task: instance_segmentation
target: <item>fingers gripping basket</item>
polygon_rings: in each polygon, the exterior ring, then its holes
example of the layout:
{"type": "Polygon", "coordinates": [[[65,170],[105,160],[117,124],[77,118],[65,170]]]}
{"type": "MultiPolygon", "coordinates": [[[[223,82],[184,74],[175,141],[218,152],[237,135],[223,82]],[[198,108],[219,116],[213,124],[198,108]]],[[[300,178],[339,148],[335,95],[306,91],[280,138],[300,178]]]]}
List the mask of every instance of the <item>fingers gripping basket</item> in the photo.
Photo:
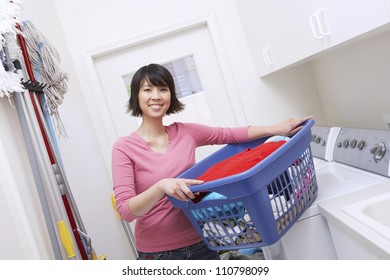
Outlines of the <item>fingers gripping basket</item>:
{"type": "MultiPolygon", "coordinates": [[[[190,201],[185,202],[169,197],[174,207],[181,208],[211,250],[228,250],[252,247],[259,247],[268,246],[278,241],[292,226],[312,203],[316,196],[318,190],[315,171],[310,146],[311,138],[311,128],[314,123],[313,119],[305,122],[304,127],[287,142],[261,162],[244,172],[191,187],[192,192],[210,192],[216,199],[205,199],[197,203],[190,201]]],[[[187,178],[197,178],[213,165],[247,148],[254,148],[268,139],[263,138],[248,143],[234,144],[227,145],[221,149],[198,163],[183,173],[178,177],[187,178]]]]}

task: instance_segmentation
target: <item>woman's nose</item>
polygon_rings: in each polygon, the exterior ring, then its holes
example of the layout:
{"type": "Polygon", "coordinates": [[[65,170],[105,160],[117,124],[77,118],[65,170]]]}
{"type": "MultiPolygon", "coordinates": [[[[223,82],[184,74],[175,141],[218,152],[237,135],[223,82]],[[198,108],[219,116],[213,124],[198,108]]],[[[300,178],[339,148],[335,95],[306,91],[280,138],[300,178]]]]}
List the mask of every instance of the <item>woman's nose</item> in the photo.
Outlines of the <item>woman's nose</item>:
{"type": "Polygon", "coordinates": [[[151,98],[156,99],[160,99],[161,97],[160,92],[159,94],[159,90],[155,89],[152,91],[152,93],[151,98]]]}

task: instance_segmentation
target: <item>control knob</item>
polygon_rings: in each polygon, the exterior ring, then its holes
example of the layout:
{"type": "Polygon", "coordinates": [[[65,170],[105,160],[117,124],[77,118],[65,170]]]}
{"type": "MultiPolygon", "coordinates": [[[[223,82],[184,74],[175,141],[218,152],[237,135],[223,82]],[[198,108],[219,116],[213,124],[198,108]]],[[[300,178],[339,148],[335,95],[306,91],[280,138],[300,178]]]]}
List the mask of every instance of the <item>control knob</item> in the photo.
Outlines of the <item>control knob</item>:
{"type": "Polygon", "coordinates": [[[380,160],[383,158],[386,152],[386,147],[384,142],[381,142],[375,145],[375,146],[371,148],[370,153],[374,155],[374,159],[375,161],[380,160]]]}
{"type": "Polygon", "coordinates": [[[351,148],[355,148],[357,144],[357,140],[355,139],[353,139],[350,143],[351,148]]]}
{"type": "Polygon", "coordinates": [[[344,148],[348,148],[350,142],[349,139],[345,139],[343,142],[343,144],[344,148]]]}

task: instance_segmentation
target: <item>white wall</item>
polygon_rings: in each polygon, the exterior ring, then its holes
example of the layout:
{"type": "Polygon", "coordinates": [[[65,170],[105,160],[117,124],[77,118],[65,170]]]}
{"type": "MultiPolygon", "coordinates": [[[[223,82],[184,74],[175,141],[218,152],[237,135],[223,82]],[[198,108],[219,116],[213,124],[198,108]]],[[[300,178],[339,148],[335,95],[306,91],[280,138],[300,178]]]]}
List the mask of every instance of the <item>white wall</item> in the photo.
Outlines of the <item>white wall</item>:
{"type": "MultiPolygon", "coordinates": [[[[241,104],[248,124],[265,124],[277,122],[287,117],[313,114],[318,121],[326,122],[311,70],[310,65],[305,65],[273,75],[262,80],[257,77],[234,1],[220,0],[167,0],[121,1],[117,0],[105,1],[88,0],[82,1],[70,0],[66,1],[30,0],[24,2],[23,18],[33,21],[37,28],[42,31],[57,49],[62,59],[62,67],[70,73],[69,90],[59,110],[69,137],[59,141],[67,176],[86,228],[92,239],[92,244],[98,255],[107,254],[108,259],[131,259],[131,253],[121,226],[112,209],[110,197],[112,192],[110,171],[103,160],[111,155],[102,154],[101,142],[98,138],[101,134],[100,128],[94,124],[94,119],[100,116],[87,105],[96,101],[87,98],[89,89],[83,57],[89,50],[114,42],[119,42],[124,38],[148,31],[162,24],[168,24],[205,13],[214,13],[236,86],[240,96],[241,104]]],[[[0,111],[0,118],[5,114],[0,111]]]]}
{"type": "Polygon", "coordinates": [[[385,124],[383,116],[390,116],[390,81],[389,77],[390,69],[390,32],[386,32],[318,59],[313,62],[313,69],[328,124],[334,126],[347,126],[377,129],[389,129],[385,124]]]}

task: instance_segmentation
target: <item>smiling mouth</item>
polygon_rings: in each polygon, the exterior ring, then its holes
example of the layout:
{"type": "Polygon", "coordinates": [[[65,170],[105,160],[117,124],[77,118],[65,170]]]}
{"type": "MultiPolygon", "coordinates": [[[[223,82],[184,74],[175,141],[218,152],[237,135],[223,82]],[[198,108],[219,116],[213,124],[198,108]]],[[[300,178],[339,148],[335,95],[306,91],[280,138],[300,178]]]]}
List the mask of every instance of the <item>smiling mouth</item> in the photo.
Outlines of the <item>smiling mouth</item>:
{"type": "Polygon", "coordinates": [[[148,105],[153,109],[158,110],[159,109],[164,105],[160,104],[150,104],[152,105],[148,105]]]}

